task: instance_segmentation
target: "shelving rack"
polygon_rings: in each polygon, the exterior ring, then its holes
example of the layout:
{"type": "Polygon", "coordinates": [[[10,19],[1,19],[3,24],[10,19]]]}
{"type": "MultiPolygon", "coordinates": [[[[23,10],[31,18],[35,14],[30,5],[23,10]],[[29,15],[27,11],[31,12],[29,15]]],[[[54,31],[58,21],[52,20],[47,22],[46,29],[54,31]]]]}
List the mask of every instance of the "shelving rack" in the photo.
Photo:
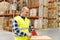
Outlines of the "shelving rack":
{"type": "MultiPolygon", "coordinates": [[[[56,8],[54,7],[53,8],[51,7],[51,8],[48,8],[48,4],[46,5],[44,4],[35,3],[35,4],[28,4],[28,0],[23,0],[20,4],[22,8],[24,6],[23,3],[26,3],[26,5],[29,9],[32,9],[32,8],[39,8],[41,6],[43,7],[43,15],[44,15],[44,8],[47,8],[48,10],[56,10],[56,8]],[[22,5],[21,4],[22,4],[22,5]]],[[[49,17],[47,16],[47,17],[43,16],[42,17],[38,15],[35,16],[30,16],[27,18],[35,20],[37,19],[39,20],[40,18],[42,18],[42,19],[47,19],[47,20],[56,20],[56,18],[53,17],[49,17]]],[[[18,13],[8,13],[8,14],[0,14],[0,17],[11,17],[14,18],[14,17],[19,15],[18,13]]],[[[54,3],[55,1],[48,1],[48,3],[54,3]]],[[[57,4],[58,6],[60,6],[60,4],[57,4]]],[[[36,29],[41,29],[41,28],[36,28],[36,29]]],[[[60,22],[60,20],[56,22],[60,22]]],[[[60,12],[60,10],[57,11],[60,12]]],[[[50,28],[47,26],[47,28],[50,28]]],[[[58,15],[60,17],[60,15],[58,15]]],[[[9,30],[9,28],[7,30],[9,30]]],[[[37,10],[40,11],[40,10],[37,10]]],[[[11,27],[10,30],[11,30],[11,27]]],[[[43,26],[43,24],[42,25],[43,26]]],[[[44,28],[42,27],[42,28],[44,28]]],[[[20,0],[21,1],[21,0],[20,0]]],[[[38,1],[39,1],[39,0],[38,1]]],[[[44,1],[44,0],[43,1],[44,1]]],[[[21,8],[20,9],[21,9],[21,8]]],[[[40,14],[40,13],[39,13],[40,14]]],[[[49,14],[49,13],[48,14],[49,14]]],[[[43,21],[42,21],[43,22],[43,21]]]]}
{"type": "MultiPolygon", "coordinates": [[[[7,18],[6,22],[3,22],[3,23],[7,23],[8,26],[5,26],[3,27],[3,30],[12,31],[12,27],[9,27],[12,24],[9,24],[10,23],[10,21],[7,21],[7,20],[9,20],[10,16],[11,18],[14,18],[14,17],[19,15],[19,13],[16,14],[16,13],[6,13],[6,14],[0,14],[0,17],[4,17],[7,18]]],[[[32,5],[31,4],[27,4],[28,3],[28,0],[20,0],[20,4],[19,5],[21,5],[20,7],[21,7],[21,8],[18,9],[21,10],[22,7],[23,7],[23,2],[26,2],[26,5],[29,9],[32,9],[32,8],[39,8],[39,4],[32,4],[32,5]],[[22,2],[21,1],[22,1],[22,2]],[[21,4],[22,4],[22,5],[21,4]]],[[[35,19],[38,19],[41,18],[39,16],[30,16],[27,18],[36,20],[35,19]]],[[[3,24],[3,25],[6,25],[6,24],[3,24]]],[[[15,2],[14,2],[15,3],[15,2]]],[[[5,21],[5,20],[4,21],[5,21]]]]}

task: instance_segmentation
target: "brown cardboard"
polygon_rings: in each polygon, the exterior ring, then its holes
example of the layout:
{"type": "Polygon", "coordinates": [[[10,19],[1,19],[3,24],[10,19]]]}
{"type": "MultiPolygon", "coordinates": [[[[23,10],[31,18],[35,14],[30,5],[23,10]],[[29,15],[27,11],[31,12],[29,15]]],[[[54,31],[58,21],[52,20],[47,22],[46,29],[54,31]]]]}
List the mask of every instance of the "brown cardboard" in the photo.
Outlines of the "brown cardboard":
{"type": "Polygon", "coordinates": [[[43,28],[48,28],[48,19],[43,19],[43,28]]]}
{"type": "Polygon", "coordinates": [[[49,25],[49,28],[58,28],[58,24],[56,20],[49,20],[48,24],[49,23],[48,27],[49,25]]]}
{"type": "Polygon", "coordinates": [[[43,15],[44,17],[48,17],[48,8],[45,7],[44,10],[44,14],[43,15]]]}

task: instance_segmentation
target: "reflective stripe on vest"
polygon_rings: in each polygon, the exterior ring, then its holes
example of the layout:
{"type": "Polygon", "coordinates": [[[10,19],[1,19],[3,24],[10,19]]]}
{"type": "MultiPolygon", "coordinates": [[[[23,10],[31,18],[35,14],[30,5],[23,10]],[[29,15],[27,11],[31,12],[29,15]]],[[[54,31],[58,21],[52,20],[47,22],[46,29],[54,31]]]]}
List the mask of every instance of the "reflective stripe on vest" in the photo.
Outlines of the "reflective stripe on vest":
{"type": "Polygon", "coordinates": [[[25,30],[30,28],[19,28],[19,30],[25,30]]]}

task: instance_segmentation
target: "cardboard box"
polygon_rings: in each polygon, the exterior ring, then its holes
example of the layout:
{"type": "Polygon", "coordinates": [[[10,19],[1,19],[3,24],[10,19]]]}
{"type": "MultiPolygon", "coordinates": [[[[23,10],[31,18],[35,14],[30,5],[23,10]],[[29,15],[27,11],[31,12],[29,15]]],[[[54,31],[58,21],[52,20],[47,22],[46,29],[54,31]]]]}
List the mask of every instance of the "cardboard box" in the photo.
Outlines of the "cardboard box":
{"type": "Polygon", "coordinates": [[[58,28],[58,22],[55,20],[49,20],[48,24],[49,23],[48,27],[49,25],[49,28],[58,28]]]}
{"type": "Polygon", "coordinates": [[[57,3],[55,2],[53,3],[48,3],[48,7],[57,7],[57,3]]]}
{"type": "Polygon", "coordinates": [[[32,40],[52,40],[52,38],[48,36],[33,36],[29,39],[32,40]]]}
{"type": "Polygon", "coordinates": [[[47,5],[48,4],[48,0],[44,0],[44,5],[47,5]]]}
{"type": "Polygon", "coordinates": [[[45,7],[44,10],[44,14],[43,15],[44,17],[48,17],[48,8],[45,7]]]}
{"type": "Polygon", "coordinates": [[[39,4],[39,0],[28,0],[28,3],[32,5],[35,4],[39,4]]]}
{"type": "Polygon", "coordinates": [[[39,0],[33,0],[34,4],[39,4],[39,0]]]}
{"type": "Polygon", "coordinates": [[[36,16],[37,14],[37,8],[32,8],[34,9],[30,9],[30,16],[36,16]]]}
{"type": "Polygon", "coordinates": [[[3,24],[4,26],[3,25],[3,30],[10,31],[12,31],[12,18],[10,17],[5,17],[4,21],[2,22],[4,22],[3,24]]]}
{"type": "Polygon", "coordinates": [[[38,28],[38,20],[36,20],[38,19],[34,20],[34,28],[38,28]]]}
{"type": "Polygon", "coordinates": [[[5,14],[6,11],[9,10],[9,5],[11,5],[7,2],[4,1],[0,3],[0,14],[5,14]]]}
{"type": "Polygon", "coordinates": [[[55,19],[56,15],[56,10],[50,10],[48,11],[48,15],[51,19],[52,18],[54,17],[55,19]]]}
{"type": "Polygon", "coordinates": [[[4,25],[3,24],[4,17],[0,17],[0,30],[2,30],[4,25]]]}

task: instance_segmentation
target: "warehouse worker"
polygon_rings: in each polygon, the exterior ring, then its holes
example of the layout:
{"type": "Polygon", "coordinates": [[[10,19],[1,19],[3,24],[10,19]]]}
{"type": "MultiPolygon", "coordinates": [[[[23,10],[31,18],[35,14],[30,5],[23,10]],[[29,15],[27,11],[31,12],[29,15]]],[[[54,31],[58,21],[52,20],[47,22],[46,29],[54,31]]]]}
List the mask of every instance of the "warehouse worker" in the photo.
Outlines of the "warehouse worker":
{"type": "Polygon", "coordinates": [[[13,25],[14,32],[16,35],[15,40],[29,40],[29,37],[31,37],[31,32],[30,34],[31,30],[30,21],[27,17],[29,14],[29,9],[27,7],[23,7],[21,12],[21,16],[17,16],[14,18],[13,25]]]}

